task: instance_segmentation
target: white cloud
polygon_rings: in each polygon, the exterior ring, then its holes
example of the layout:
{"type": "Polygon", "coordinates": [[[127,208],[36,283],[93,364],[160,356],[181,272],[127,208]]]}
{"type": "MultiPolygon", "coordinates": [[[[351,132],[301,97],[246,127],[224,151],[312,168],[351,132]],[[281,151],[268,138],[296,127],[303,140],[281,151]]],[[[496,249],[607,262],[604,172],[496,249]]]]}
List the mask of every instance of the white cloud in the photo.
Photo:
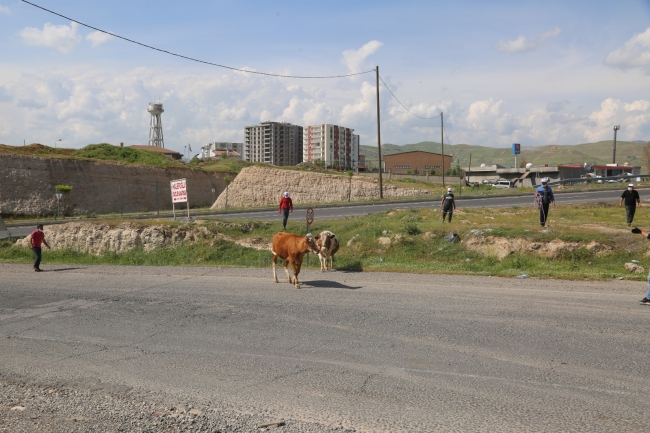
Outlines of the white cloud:
{"type": "Polygon", "coordinates": [[[0,13],[3,13],[7,15],[10,15],[10,9],[8,7],[0,5],[0,13]]]}
{"type": "Polygon", "coordinates": [[[607,65],[625,70],[627,69],[639,68],[650,74],[650,26],[644,32],[635,34],[632,38],[625,42],[623,46],[615,50],[608,55],[604,62],[607,65]]]}
{"type": "Polygon", "coordinates": [[[369,70],[373,68],[365,63],[367,57],[374,53],[384,45],[381,41],[373,40],[363,45],[359,50],[347,50],[343,52],[342,64],[346,66],[352,74],[353,73],[361,72],[364,70],[369,70]]]}
{"type": "Polygon", "coordinates": [[[505,41],[501,40],[496,44],[496,48],[500,51],[505,52],[523,52],[535,50],[544,42],[549,39],[556,37],[561,33],[561,30],[558,26],[548,31],[542,33],[536,38],[531,40],[524,37],[525,36],[520,36],[514,40],[510,41],[505,41]]]}
{"type": "Polygon", "coordinates": [[[650,131],[650,100],[639,100],[628,103],[613,98],[609,98],[601,103],[600,110],[592,112],[589,116],[591,123],[590,128],[585,131],[584,136],[588,141],[598,141],[611,139],[613,136],[613,125],[621,125],[621,130],[619,136],[629,137],[629,139],[636,139],[640,137],[646,137],[650,131]]]}
{"type": "Polygon", "coordinates": [[[28,27],[20,31],[19,34],[27,45],[47,47],[51,47],[56,49],[63,53],[71,53],[81,40],[81,36],[77,34],[78,23],[72,22],[70,26],[63,25],[57,26],[48,23],[44,24],[43,31],[36,28],[28,27]]]}
{"type": "Polygon", "coordinates": [[[97,31],[91,33],[86,36],[86,40],[91,42],[92,47],[96,47],[100,46],[113,39],[114,37],[106,33],[97,31]]]}

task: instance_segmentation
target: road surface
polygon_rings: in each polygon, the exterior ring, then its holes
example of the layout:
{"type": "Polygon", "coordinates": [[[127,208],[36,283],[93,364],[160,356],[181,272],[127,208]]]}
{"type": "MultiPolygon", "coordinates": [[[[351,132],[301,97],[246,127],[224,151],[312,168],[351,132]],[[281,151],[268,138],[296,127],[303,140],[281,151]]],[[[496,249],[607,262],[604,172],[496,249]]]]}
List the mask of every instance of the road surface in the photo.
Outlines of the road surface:
{"type": "Polygon", "coordinates": [[[73,389],[110,389],[117,400],[121,390],[169,402],[188,402],[195,407],[261,414],[286,421],[288,427],[297,422],[318,422],[324,429],[341,426],[362,431],[421,432],[438,431],[582,431],[595,432],[650,431],[647,402],[650,391],[650,339],[650,307],[638,304],[646,285],[634,281],[593,282],[380,273],[302,272],[303,289],[296,290],[284,280],[274,285],[270,269],[245,269],[63,266],[43,265],[47,272],[33,273],[30,265],[0,264],[0,378],[18,375],[31,383],[63,386],[73,389]]]}

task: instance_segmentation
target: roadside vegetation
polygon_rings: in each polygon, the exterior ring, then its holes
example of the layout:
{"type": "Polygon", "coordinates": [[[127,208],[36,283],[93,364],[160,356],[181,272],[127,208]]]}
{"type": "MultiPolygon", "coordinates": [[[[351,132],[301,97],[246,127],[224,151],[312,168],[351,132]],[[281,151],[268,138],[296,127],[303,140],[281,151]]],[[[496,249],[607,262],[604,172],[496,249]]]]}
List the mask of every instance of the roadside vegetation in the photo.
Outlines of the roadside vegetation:
{"type": "MultiPolygon", "coordinates": [[[[563,206],[551,209],[549,223],[546,228],[539,227],[537,210],[531,206],[505,209],[457,209],[452,224],[442,223],[437,206],[423,209],[405,210],[396,209],[378,214],[327,221],[315,221],[311,228],[313,234],[327,229],[336,232],[341,242],[341,248],[335,259],[335,269],[342,271],[389,271],[411,273],[436,273],[516,277],[606,280],[617,279],[645,280],[650,262],[647,254],[650,242],[641,236],[631,234],[624,222],[624,212],[614,203],[600,203],[593,205],[563,206]],[[635,260],[646,269],[638,273],[629,272],[623,265],[635,260]],[[448,242],[443,238],[452,232],[457,234],[463,242],[448,242]]],[[[90,255],[67,250],[45,250],[44,263],[71,264],[87,264],[270,267],[271,252],[242,246],[250,239],[268,243],[280,227],[280,223],[249,222],[238,224],[203,220],[185,226],[204,225],[209,233],[196,242],[145,252],[141,248],[120,254],[90,255]]],[[[29,264],[32,260],[31,250],[14,247],[14,242],[0,241],[0,261],[29,264]]],[[[163,220],[137,220],[136,224],[142,227],[159,224],[180,227],[182,223],[163,220]]],[[[304,226],[301,219],[290,218],[289,231],[303,234],[304,226]]],[[[311,254],[302,267],[308,269],[318,269],[318,258],[311,254]]],[[[639,227],[647,227],[648,220],[642,209],[636,216],[639,227]]],[[[110,225],[115,226],[126,220],[110,220],[110,225]]]]}

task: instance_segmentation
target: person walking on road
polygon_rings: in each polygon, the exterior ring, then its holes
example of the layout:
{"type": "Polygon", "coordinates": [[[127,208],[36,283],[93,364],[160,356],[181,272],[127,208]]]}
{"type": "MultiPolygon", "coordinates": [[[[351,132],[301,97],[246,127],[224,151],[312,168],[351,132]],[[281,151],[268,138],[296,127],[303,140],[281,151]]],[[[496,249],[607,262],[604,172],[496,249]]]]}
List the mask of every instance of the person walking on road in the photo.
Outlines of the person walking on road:
{"type": "Polygon", "coordinates": [[[36,272],[42,272],[40,266],[42,255],[42,243],[50,250],[50,247],[45,238],[43,231],[43,227],[42,223],[37,225],[37,230],[31,233],[31,248],[35,255],[34,270],[36,272]]]}
{"type": "Polygon", "coordinates": [[[637,205],[641,208],[641,202],[639,194],[634,188],[634,184],[630,183],[628,186],[627,190],[625,190],[621,196],[619,207],[623,207],[622,206],[625,201],[626,218],[627,226],[631,226],[635,213],[637,205]]]}
{"type": "Polygon", "coordinates": [[[553,193],[551,188],[548,184],[548,178],[542,178],[541,183],[536,192],[535,199],[537,205],[539,209],[539,219],[541,227],[545,227],[548,217],[549,207],[552,202],[554,208],[556,206],[553,193]]]}
{"type": "Polygon", "coordinates": [[[445,218],[448,214],[448,219],[449,223],[451,223],[453,212],[456,208],[455,200],[454,195],[450,186],[445,194],[442,198],[440,206],[442,211],[442,222],[445,223],[445,218]]]}
{"type": "Polygon", "coordinates": [[[293,207],[292,200],[290,197],[288,192],[284,192],[279,205],[278,212],[283,212],[283,230],[286,230],[286,227],[290,211],[293,212],[293,207]]]}
{"type": "MultiPolygon", "coordinates": [[[[650,272],[648,275],[648,290],[646,295],[641,301],[640,299],[640,303],[646,305],[650,305],[650,272]]],[[[641,230],[636,227],[631,230],[631,232],[636,234],[640,234],[649,239],[650,239],[650,234],[641,230]]]]}

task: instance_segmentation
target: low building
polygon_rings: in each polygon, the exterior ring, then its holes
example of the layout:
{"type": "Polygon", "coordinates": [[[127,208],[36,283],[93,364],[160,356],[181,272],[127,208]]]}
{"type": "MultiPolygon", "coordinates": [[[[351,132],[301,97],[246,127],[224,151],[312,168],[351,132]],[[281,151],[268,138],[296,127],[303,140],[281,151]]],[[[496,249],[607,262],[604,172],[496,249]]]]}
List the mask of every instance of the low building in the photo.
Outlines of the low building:
{"type": "Polygon", "coordinates": [[[616,176],[630,174],[641,174],[641,167],[637,166],[610,164],[604,165],[593,165],[593,171],[596,176],[605,177],[612,176],[616,176]]]}
{"type": "Polygon", "coordinates": [[[443,157],[441,154],[422,151],[412,151],[382,156],[383,171],[398,174],[422,174],[434,170],[436,174],[440,174],[444,171],[448,170],[451,166],[453,157],[448,155],[444,155],[444,168],[443,165],[443,157]]]}
{"type": "MultiPolygon", "coordinates": [[[[224,142],[214,142],[202,147],[199,156],[200,159],[205,159],[215,157],[216,153],[215,151],[225,151],[226,154],[237,159],[242,159],[242,155],[244,154],[244,143],[224,142]]],[[[225,152],[219,152],[219,156],[225,152]]]]}

